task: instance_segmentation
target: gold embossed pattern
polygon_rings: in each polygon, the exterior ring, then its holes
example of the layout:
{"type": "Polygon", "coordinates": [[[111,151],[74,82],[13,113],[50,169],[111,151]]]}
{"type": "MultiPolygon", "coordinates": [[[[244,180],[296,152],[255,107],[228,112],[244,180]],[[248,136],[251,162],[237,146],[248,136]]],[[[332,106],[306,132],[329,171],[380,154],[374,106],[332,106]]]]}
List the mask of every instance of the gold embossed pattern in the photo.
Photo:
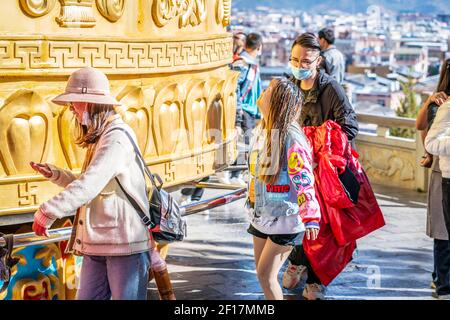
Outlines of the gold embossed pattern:
{"type": "Polygon", "coordinates": [[[223,66],[231,62],[232,48],[232,41],[231,37],[217,39],[194,41],[167,42],[161,43],[148,42],[130,43],[98,41],[66,41],[48,40],[39,42],[24,40],[4,39],[0,40],[0,71],[10,73],[26,75],[34,73],[42,75],[42,70],[55,74],[68,74],[82,67],[89,66],[101,69],[105,72],[115,74],[122,73],[157,74],[163,72],[173,72],[186,70],[186,68],[198,70],[223,66]]]}

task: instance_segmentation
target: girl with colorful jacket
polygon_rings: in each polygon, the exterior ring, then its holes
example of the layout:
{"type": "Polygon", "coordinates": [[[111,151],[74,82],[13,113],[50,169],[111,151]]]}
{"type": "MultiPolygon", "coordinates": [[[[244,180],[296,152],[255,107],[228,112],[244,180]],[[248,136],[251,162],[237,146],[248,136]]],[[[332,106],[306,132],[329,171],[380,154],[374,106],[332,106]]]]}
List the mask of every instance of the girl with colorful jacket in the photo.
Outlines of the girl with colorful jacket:
{"type": "Polygon", "coordinates": [[[282,289],[277,279],[280,269],[294,246],[300,244],[306,232],[307,239],[316,240],[319,230],[320,208],[315,195],[312,154],[311,148],[303,132],[298,123],[302,102],[302,93],[289,79],[274,79],[258,100],[257,105],[263,116],[263,120],[255,132],[249,158],[250,181],[248,186],[249,190],[247,205],[250,221],[248,232],[253,235],[254,251],[257,275],[266,299],[283,299],[282,289]]]}

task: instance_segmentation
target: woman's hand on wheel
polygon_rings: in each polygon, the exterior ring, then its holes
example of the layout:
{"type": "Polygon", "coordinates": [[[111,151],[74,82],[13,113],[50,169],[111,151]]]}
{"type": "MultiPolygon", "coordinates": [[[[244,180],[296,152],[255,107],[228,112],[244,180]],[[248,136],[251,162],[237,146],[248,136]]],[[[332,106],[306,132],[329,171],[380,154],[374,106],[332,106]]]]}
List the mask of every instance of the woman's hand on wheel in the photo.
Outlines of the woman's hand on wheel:
{"type": "Polygon", "coordinates": [[[45,227],[40,225],[38,222],[34,221],[32,226],[32,230],[34,231],[36,235],[41,236],[49,237],[48,231],[45,227]]]}

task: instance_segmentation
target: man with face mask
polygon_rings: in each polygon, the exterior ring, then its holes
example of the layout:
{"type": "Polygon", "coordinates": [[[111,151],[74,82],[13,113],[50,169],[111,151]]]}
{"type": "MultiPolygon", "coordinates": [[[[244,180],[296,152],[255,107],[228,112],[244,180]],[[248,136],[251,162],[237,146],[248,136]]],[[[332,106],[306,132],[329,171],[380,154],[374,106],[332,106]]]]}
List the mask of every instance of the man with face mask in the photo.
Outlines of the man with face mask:
{"type": "Polygon", "coordinates": [[[356,119],[356,115],[341,85],[339,85],[335,79],[319,68],[321,61],[320,51],[321,49],[319,41],[315,35],[311,33],[305,33],[297,37],[294,42],[291,53],[290,65],[293,76],[292,81],[297,84],[304,94],[305,98],[299,123],[303,126],[319,126],[327,120],[333,120],[340,124],[347,135],[352,144],[358,132],[358,125],[356,119]]]}
{"type": "MultiPolygon", "coordinates": [[[[334,78],[327,74],[320,67],[322,57],[320,55],[321,49],[318,38],[313,33],[304,33],[296,38],[292,47],[290,65],[293,77],[291,79],[302,91],[304,95],[304,100],[299,121],[301,126],[319,126],[328,120],[332,120],[338,123],[347,135],[354,148],[354,141],[358,131],[358,124],[356,119],[356,115],[342,87],[334,78]]],[[[304,253],[302,246],[295,246],[289,258],[289,265],[283,277],[283,286],[288,289],[293,289],[303,280],[307,279],[305,288],[303,292],[304,297],[311,300],[320,299],[324,299],[324,293],[325,289],[311,267],[304,253]]]]}

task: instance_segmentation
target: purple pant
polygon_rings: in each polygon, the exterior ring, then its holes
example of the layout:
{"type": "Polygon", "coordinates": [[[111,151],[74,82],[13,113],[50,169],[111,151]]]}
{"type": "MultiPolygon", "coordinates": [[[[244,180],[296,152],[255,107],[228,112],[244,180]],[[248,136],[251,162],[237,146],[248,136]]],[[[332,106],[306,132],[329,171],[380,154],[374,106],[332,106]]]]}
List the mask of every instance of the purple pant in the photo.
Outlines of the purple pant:
{"type": "Polygon", "coordinates": [[[76,298],[78,300],[108,300],[112,298],[114,300],[147,300],[147,289],[149,273],[151,262],[149,252],[145,252],[126,256],[83,256],[83,260],[81,270],[79,287],[76,298]]]}

